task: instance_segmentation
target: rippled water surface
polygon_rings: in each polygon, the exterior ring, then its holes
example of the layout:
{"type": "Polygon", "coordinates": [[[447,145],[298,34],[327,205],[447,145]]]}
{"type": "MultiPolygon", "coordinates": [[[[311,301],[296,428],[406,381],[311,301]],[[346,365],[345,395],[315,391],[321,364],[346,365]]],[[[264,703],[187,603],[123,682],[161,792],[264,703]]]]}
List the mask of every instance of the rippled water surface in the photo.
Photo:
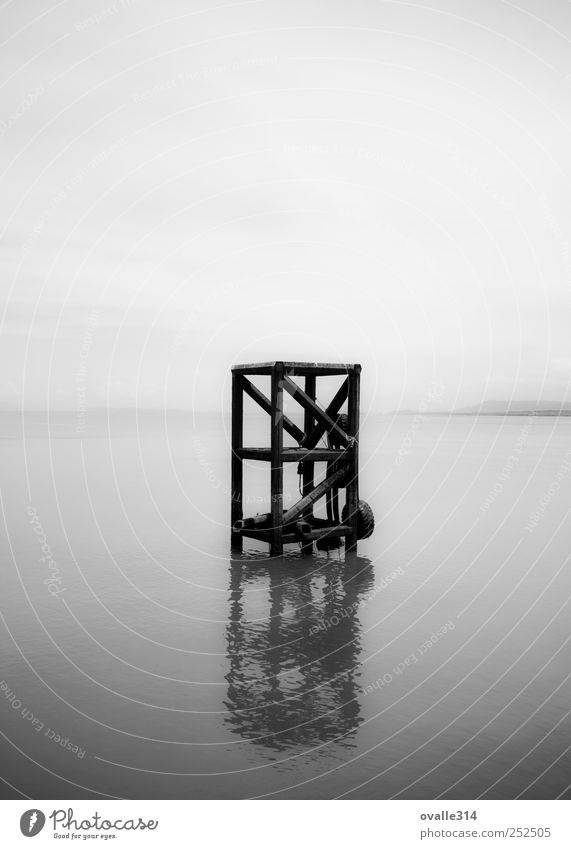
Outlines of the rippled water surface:
{"type": "MultiPolygon", "coordinates": [[[[81,433],[74,414],[3,416],[0,446],[4,529],[2,595],[1,771],[6,795],[35,797],[296,798],[458,798],[569,797],[571,719],[569,620],[571,519],[571,419],[508,417],[367,417],[361,436],[361,494],[373,507],[378,525],[352,558],[339,551],[303,557],[295,545],[280,559],[269,560],[264,545],[247,542],[242,555],[229,552],[229,422],[216,415],[90,414],[81,433]]],[[[246,513],[264,512],[268,504],[268,478],[261,464],[249,462],[245,473],[246,513]]],[[[298,498],[296,468],[288,468],[285,485],[287,504],[298,498]]],[[[247,425],[253,445],[265,442],[254,420],[247,425]]]]}

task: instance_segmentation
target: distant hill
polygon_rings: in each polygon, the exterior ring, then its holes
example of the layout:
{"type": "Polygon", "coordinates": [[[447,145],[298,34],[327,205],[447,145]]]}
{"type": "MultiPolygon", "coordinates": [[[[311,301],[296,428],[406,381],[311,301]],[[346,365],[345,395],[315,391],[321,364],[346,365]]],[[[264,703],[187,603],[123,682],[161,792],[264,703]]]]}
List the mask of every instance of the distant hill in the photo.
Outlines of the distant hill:
{"type": "Polygon", "coordinates": [[[489,400],[473,406],[462,408],[458,408],[453,411],[454,414],[485,415],[527,415],[531,414],[546,415],[571,415],[571,403],[564,403],[557,401],[539,401],[527,400],[521,401],[489,400]]]}
{"type": "Polygon", "coordinates": [[[571,416],[571,403],[554,401],[521,401],[489,400],[476,405],[455,409],[451,411],[445,411],[404,409],[391,411],[386,415],[416,415],[422,412],[423,415],[488,415],[507,416],[511,415],[518,416],[529,415],[552,416],[571,416]]]}

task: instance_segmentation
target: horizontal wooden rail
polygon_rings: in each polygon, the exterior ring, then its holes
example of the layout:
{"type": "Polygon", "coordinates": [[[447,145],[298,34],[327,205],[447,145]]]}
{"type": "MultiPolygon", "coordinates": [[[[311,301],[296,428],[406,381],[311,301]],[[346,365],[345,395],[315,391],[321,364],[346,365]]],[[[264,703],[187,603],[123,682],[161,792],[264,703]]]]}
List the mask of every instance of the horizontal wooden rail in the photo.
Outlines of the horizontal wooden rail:
{"type": "Polygon", "coordinates": [[[350,525],[330,525],[327,527],[314,528],[303,535],[302,539],[304,542],[317,540],[323,538],[336,538],[342,536],[347,536],[351,534],[353,529],[350,525]]]}
{"type": "Polygon", "coordinates": [[[351,374],[359,365],[352,363],[319,363],[303,362],[281,361],[271,361],[273,362],[242,364],[238,364],[232,367],[232,372],[240,374],[269,375],[279,365],[287,372],[300,376],[306,376],[310,375],[319,376],[351,374]]]}
{"type": "MultiPolygon", "coordinates": [[[[346,450],[328,449],[324,449],[284,448],[281,455],[283,462],[294,462],[305,461],[320,462],[334,460],[346,455],[346,450]]],[[[271,448],[249,447],[243,447],[238,453],[240,458],[247,460],[271,461],[271,448]]]]}
{"type": "MultiPolygon", "coordinates": [[[[316,524],[312,518],[311,524],[303,519],[297,521],[294,525],[284,532],[284,540],[287,535],[291,541],[299,541],[304,542],[316,540],[325,537],[335,538],[341,536],[349,535],[352,531],[352,526],[343,524],[334,525],[324,519],[322,523],[316,524]]],[[[235,532],[239,532],[244,536],[248,536],[259,539],[269,539],[271,535],[271,527],[247,526],[242,522],[236,523],[235,532]]]]}

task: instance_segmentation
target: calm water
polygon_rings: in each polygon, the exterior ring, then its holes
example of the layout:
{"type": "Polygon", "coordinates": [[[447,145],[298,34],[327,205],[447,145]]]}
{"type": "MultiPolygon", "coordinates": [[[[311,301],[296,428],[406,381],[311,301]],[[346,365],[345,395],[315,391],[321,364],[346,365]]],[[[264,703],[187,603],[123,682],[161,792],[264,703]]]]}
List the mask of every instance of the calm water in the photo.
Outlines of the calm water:
{"type": "MultiPolygon", "coordinates": [[[[293,798],[457,798],[570,797],[571,682],[570,593],[571,419],[472,417],[369,417],[362,426],[361,496],[373,506],[378,528],[351,559],[340,551],[303,558],[294,546],[283,559],[269,560],[264,546],[248,542],[242,557],[229,554],[229,423],[217,416],[170,415],[88,415],[85,433],[77,433],[75,415],[3,415],[0,441],[3,515],[1,757],[5,795],[37,797],[293,798]]],[[[268,482],[261,465],[251,462],[246,471],[247,514],[267,510],[268,482]]],[[[296,501],[298,484],[293,467],[286,480],[287,503],[296,501]]],[[[265,442],[250,422],[251,444],[265,442]]]]}

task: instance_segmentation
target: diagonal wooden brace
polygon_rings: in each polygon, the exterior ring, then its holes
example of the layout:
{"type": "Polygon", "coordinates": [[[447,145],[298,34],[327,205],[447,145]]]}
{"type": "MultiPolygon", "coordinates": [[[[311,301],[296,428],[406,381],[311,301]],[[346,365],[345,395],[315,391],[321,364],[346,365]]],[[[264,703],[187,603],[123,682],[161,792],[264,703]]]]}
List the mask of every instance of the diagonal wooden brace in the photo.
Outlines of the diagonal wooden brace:
{"type": "MultiPolygon", "coordinates": [[[[243,391],[247,394],[263,409],[269,414],[271,414],[271,404],[269,399],[247,378],[242,375],[243,387],[243,391]]],[[[283,428],[300,444],[306,435],[303,432],[297,425],[284,415],[283,418],[283,428]]]]}
{"type": "Polygon", "coordinates": [[[283,381],[283,388],[308,411],[311,412],[315,419],[324,426],[324,431],[335,433],[345,446],[350,441],[348,436],[342,428],[337,424],[335,420],[314,401],[288,376],[284,376],[283,381]]]}
{"type": "MultiPolygon", "coordinates": [[[[335,420],[341,406],[347,398],[348,394],[348,378],[342,384],[326,409],[326,415],[335,420]]],[[[328,429],[323,421],[317,423],[311,431],[306,434],[301,444],[302,447],[310,449],[315,448],[324,434],[328,429]]]]}
{"type": "Polygon", "coordinates": [[[298,519],[308,507],[326,494],[326,492],[334,486],[346,476],[347,472],[347,468],[343,466],[326,478],[319,484],[307,495],[297,502],[283,514],[283,522],[284,526],[298,519]]]}

